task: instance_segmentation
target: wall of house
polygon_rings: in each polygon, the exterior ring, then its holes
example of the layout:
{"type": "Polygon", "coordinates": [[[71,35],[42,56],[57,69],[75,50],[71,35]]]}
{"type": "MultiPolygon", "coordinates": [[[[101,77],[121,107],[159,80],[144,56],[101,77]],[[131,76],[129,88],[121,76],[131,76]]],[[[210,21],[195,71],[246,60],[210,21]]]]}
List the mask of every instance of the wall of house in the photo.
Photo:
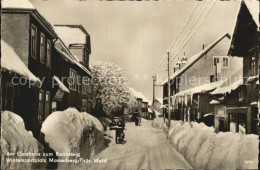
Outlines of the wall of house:
{"type": "MultiPolygon", "coordinates": [[[[18,75],[14,75],[7,72],[1,72],[2,76],[1,81],[2,103],[2,110],[8,110],[13,112],[21,116],[24,120],[26,129],[32,131],[35,137],[37,137],[38,132],[39,134],[39,129],[37,129],[37,114],[33,113],[37,113],[37,101],[38,95],[35,96],[37,87],[34,86],[29,88],[29,82],[25,84],[21,85],[13,85],[11,79],[12,81],[13,76],[17,76],[15,77],[19,78],[21,77],[18,75]],[[12,109],[6,107],[7,93],[6,95],[7,89],[7,85],[13,87],[13,96],[12,101],[13,99],[13,105],[12,109]]],[[[13,82],[16,83],[18,82],[13,82]]]]}
{"type": "MultiPolygon", "coordinates": [[[[204,56],[193,65],[184,73],[180,76],[182,80],[182,82],[179,87],[179,91],[183,91],[194,87],[210,83],[210,76],[213,75],[214,77],[216,68],[213,64],[214,59],[212,58],[215,56],[220,56],[220,64],[221,63],[223,63],[223,59],[221,56],[226,56],[227,54],[227,47],[229,47],[230,40],[226,38],[225,38],[217,45],[207,54],[204,56]],[[190,78],[193,77],[195,78],[190,78]]],[[[222,67],[221,71],[221,75],[224,76],[230,74],[230,73],[235,71],[240,67],[238,66],[242,66],[243,62],[242,58],[234,57],[229,57],[229,67],[225,68],[222,67]]]]}
{"type": "MultiPolygon", "coordinates": [[[[79,86],[80,87],[80,91],[78,91],[78,86],[76,92],[75,90],[73,90],[69,89],[69,85],[67,79],[70,75],[70,68],[76,71],[77,73],[81,78],[85,76],[86,77],[90,78],[90,76],[84,71],[76,65],[68,61],[64,61],[66,60],[61,56],[62,55],[55,50],[54,49],[55,58],[53,58],[53,65],[54,69],[52,71],[52,75],[55,75],[59,77],[61,81],[61,77],[63,77],[65,78],[63,82],[63,83],[70,91],[70,93],[69,94],[65,94],[63,98],[61,110],[64,110],[68,108],[69,107],[74,107],[78,109],[80,111],[82,107],[82,99],[84,99],[88,101],[89,105],[92,105],[91,108],[87,107],[87,112],[92,113],[93,105],[93,94],[91,90],[91,93],[83,94],[82,91],[82,86],[79,86]],[[55,66],[55,65],[59,64],[59,67],[55,66]]],[[[58,89],[53,89],[53,93],[52,98],[53,98],[57,90],[58,89]]]]}
{"type": "Polygon", "coordinates": [[[28,66],[28,62],[29,50],[28,52],[29,46],[29,38],[30,18],[30,14],[20,14],[8,13],[1,13],[1,36],[3,40],[12,47],[14,47],[14,50],[24,63],[27,67],[28,66]]]}

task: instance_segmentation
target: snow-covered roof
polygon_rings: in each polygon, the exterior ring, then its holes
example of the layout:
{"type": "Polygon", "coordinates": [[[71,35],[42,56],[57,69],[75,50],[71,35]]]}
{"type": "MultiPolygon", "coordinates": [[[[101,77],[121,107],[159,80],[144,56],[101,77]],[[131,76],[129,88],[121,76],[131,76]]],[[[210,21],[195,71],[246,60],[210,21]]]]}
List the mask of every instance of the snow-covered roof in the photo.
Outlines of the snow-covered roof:
{"type": "Polygon", "coordinates": [[[63,40],[59,38],[55,43],[55,45],[54,46],[57,51],[58,52],[71,62],[75,64],[79,67],[84,71],[90,75],[91,77],[92,75],[91,71],[90,71],[83,65],[82,65],[66,46],[63,41],[63,40]]]}
{"type": "Polygon", "coordinates": [[[258,28],[259,31],[259,0],[244,0],[244,2],[250,13],[252,17],[258,28]]]}
{"type": "Polygon", "coordinates": [[[139,98],[143,100],[143,102],[148,102],[149,104],[149,101],[142,93],[135,90],[134,88],[128,87],[131,93],[137,98],[139,98]]]}
{"type": "Polygon", "coordinates": [[[257,76],[251,76],[247,78],[246,83],[248,83],[252,81],[257,80],[259,79],[259,75],[255,75],[257,76]]]}
{"type": "Polygon", "coordinates": [[[223,81],[216,81],[218,82],[214,82],[212,83],[206,84],[199,86],[183,91],[182,91],[178,93],[174,95],[176,96],[181,96],[188,95],[192,94],[203,93],[213,90],[218,87],[222,85],[223,83],[223,81]]]}
{"type": "Polygon", "coordinates": [[[54,29],[55,31],[58,35],[63,41],[66,46],[69,47],[70,44],[86,44],[86,34],[78,27],[74,27],[63,25],[54,25],[54,29]]]}
{"type": "Polygon", "coordinates": [[[3,8],[8,8],[23,9],[35,9],[34,5],[30,2],[27,0],[3,0],[1,1],[2,7],[3,8]]]}
{"type": "Polygon", "coordinates": [[[243,84],[243,66],[240,66],[237,70],[232,73],[229,74],[231,74],[224,83],[213,91],[211,93],[212,95],[221,94],[231,93],[231,91],[236,89],[241,85],[243,84]]]}
{"type": "MultiPolygon", "coordinates": [[[[202,57],[210,50],[219,42],[225,37],[228,36],[226,37],[230,38],[230,35],[227,33],[224,34],[218,38],[212,43],[203,50],[189,58],[187,62],[183,67],[183,68],[180,69],[170,76],[170,79],[172,79],[176,77],[181,75],[182,74],[188,69],[196,62],[202,57]]],[[[162,85],[166,83],[167,81],[168,83],[168,78],[164,81],[163,81],[162,85]]]]}
{"type": "Polygon", "coordinates": [[[220,104],[220,101],[214,99],[209,103],[213,105],[214,104],[220,104]]]}
{"type": "Polygon", "coordinates": [[[222,94],[231,93],[231,91],[236,89],[241,85],[243,84],[243,78],[240,78],[240,79],[230,84],[226,85],[224,85],[218,88],[212,92],[210,93],[213,95],[218,94],[222,94]]]}
{"type": "Polygon", "coordinates": [[[10,71],[26,78],[31,81],[40,83],[41,81],[32,73],[30,71],[15,52],[13,48],[7,44],[4,40],[1,40],[1,69],[10,71]]]}
{"type": "Polygon", "coordinates": [[[163,103],[163,99],[161,98],[156,98],[156,100],[160,102],[162,105],[163,103]]]}
{"type": "Polygon", "coordinates": [[[56,82],[57,82],[60,89],[65,92],[69,93],[70,92],[68,88],[61,82],[59,78],[54,75],[54,77],[53,77],[56,82]]]}
{"type": "Polygon", "coordinates": [[[153,110],[150,108],[148,108],[148,112],[153,113],[153,110]]]}

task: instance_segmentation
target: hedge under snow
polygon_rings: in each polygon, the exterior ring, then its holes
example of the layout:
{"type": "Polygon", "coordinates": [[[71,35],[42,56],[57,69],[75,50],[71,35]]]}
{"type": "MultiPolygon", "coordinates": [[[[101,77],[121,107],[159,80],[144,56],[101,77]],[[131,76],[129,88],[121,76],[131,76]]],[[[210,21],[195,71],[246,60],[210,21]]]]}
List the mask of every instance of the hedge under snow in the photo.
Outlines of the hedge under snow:
{"type": "Polygon", "coordinates": [[[36,158],[42,159],[42,157],[40,156],[36,156],[36,153],[40,153],[41,156],[43,151],[43,146],[33,137],[32,133],[26,130],[25,128],[23,119],[19,116],[18,115],[8,111],[5,111],[1,113],[1,134],[2,132],[1,141],[1,169],[32,169],[43,168],[47,165],[45,163],[19,162],[7,162],[7,159],[19,159],[20,161],[25,160],[29,160],[38,159],[36,158]],[[35,155],[19,156],[17,156],[21,154],[19,153],[30,153],[35,155]],[[8,155],[8,153],[14,153],[14,156],[8,155]]]}
{"type": "MultiPolygon", "coordinates": [[[[57,111],[48,116],[47,119],[43,122],[41,130],[43,134],[45,143],[47,143],[51,149],[52,149],[56,152],[65,153],[80,153],[80,158],[91,158],[102,149],[103,145],[103,127],[101,123],[96,118],[89,114],[85,112],[80,112],[74,108],[70,108],[64,111],[57,111]]],[[[57,157],[62,158],[78,158],[75,156],[68,156],[57,157]]]]}
{"type": "Polygon", "coordinates": [[[258,165],[258,150],[259,140],[257,135],[250,134],[250,135],[228,132],[221,132],[216,134],[213,127],[209,127],[202,123],[192,122],[172,121],[172,125],[168,133],[169,138],[171,146],[173,147],[183,155],[193,168],[200,169],[257,169],[258,165]]]}

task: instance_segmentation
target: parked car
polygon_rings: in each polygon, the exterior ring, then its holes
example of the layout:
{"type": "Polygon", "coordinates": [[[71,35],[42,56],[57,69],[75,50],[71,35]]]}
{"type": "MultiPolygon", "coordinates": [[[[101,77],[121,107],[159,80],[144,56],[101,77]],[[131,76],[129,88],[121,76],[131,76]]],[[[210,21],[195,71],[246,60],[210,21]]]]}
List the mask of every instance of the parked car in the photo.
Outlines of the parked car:
{"type": "Polygon", "coordinates": [[[112,118],[112,122],[110,124],[110,130],[116,130],[115,134],[116,133],[115,141],[117,145],[118,144],[121,143],[122,144],[124,143],[124,139],[125,135],[123,131],[124,131],[125,127],[125,125],[124,118],[122,117],[116,117],[118,116],[112,118]]]}
{"type": "Polygon", "coordinates": [[[109,124],[110,128],[110,130],[123,129],[125,128],[125,124],[124,119],[125,118],[116,116],[112,118],[112,122],[109,124]]]}

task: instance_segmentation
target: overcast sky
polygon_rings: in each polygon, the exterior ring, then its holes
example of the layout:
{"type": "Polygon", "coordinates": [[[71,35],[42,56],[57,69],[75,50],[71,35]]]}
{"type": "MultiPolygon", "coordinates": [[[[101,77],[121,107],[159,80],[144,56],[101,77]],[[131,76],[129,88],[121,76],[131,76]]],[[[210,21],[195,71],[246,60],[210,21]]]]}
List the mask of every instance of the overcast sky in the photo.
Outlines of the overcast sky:
{"type": "MultiPolygon", "coordinates": [[[[157,2],[147,1],[142,2],[124,1],[114,1],[110,2],[98,1],[55,0],[54,0],[30,0],[44,17],[52,24],[79,24],[83,25],[91,36],[91,40],[92,52],[89,61],[94,62],[99,60],[104,61],[111,61],[121,66],[125,71],[130,85],[138,91],[142,92],[148,99],[152,99],[152,77],[154,70],[170,45],[177,35],[184,24],[196,2],[186,1],[161,1],[157,2]]],[[[205,20],[195,33],[193,37],[184,49],[188,57],[201,50],[203,43],[209,44],[221,35],[226,32],[232,33],[239,5],[239,1],[223,2],[218,1],[214,6],[205,20]]],[[[162,98],[162,89],[156,87],[156,97],[162,98]]],[[[202,2],[198,2],[196,10],[202,2]]]]}

